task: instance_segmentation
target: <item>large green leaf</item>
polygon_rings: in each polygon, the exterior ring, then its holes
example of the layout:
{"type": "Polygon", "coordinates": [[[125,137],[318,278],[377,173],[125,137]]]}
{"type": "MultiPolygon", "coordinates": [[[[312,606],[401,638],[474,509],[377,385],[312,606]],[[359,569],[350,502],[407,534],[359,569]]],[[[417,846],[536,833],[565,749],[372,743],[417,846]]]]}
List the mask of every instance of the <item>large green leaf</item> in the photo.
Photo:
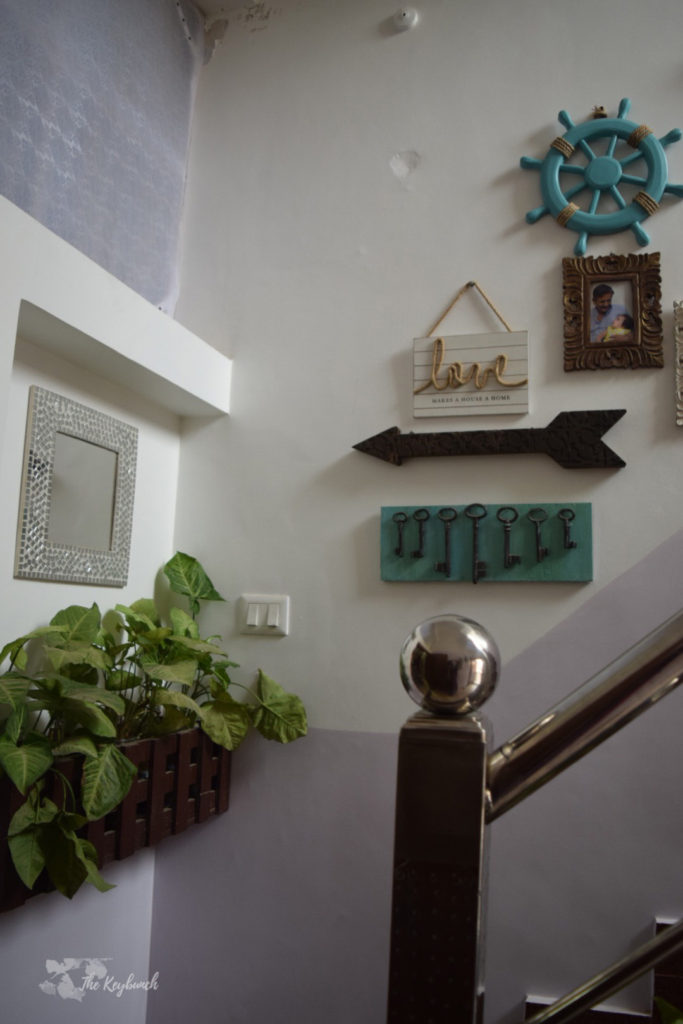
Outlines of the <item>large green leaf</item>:
{"type": "Polygon", "coordinates": [[[171,627],[156,626],[142,637],[140,637],[140,641],[147,647],[162,645],[164,641],[172,637],[173,633],[171,627]]]}
{"type": "Polygon", "coordinates": [[[105,892],[117,887],[113,884],[106,882],[99,872],[97,864],[97,851],[93,844],[83,838],[79,838],[78,842],[80,850],[80,855],[83,857],[87,872],[87,881],[93,885],[101,892],[105,892]]]}
{"type": "Polygon", "coordinates": [[[137,615],[142,615],[147,619],[156,625],[160,625],[160,616],[154,600],[150,598],[142,598],[133,603],[129,608],[137,615]]]}
{"type": "Polygon", "coordinates": [[[25,794],[30,786],[48,770],[53,761],[53,757],[49,742],[41,737],[32,737],[22,744],[18,746],[5,736],[0,738],[0,763],[14,784],[21,793],[25,794]]]}
{"type": "Polygon", "coordinates": [[[659,1012],[662,1024],[683,1024],[683,1012],[679,1010],[667,1001],[660,997],[655,997],[655,1002],[659,1012]]]}
{"type": "Polygon", "coordinates": [[[156,737],[166,735],[193,727],[195,723],[195,715],[184,712],[179,708],[168,705],[164,707],[164,713],[162,717],[153,719],[146,727],[145,731],[147,735],[156,737]]]}
{"type": "Polygon", "coordinates": [[[306,711],[300,698],[287,692],[277,683],[259,669],[256,692],[260,703],[253,713],[253,724],[265,738],[284,743],[288,743],[307,734],[306,711]]]}
{"type": "Polygon", "coordinates": [[[116,738],[116,726],[97,705],[79,700],[74,700],[67,698],[60,701],[58,708],[59,713],[75,724],[79,725],[98,736],[105,738],[116,738]]]}
{"type": "Polygon", "coordinates": [[[97,757],[87,759],[83,767],[82,780],[82,804],[85,813],[90,820],[96,820],[104,816],[121,802],[128,792],[137,770],[130,760],[114,745],[106,745],[99,751],[97,757]]]}
{"type": "Polygon", "coordinates": [[[22,650],[23,646],[30,640],[50,635],[58,636],[64,632],[64,627],[60,626],[46,626],[37,628],[37,629],[5,645],[0,652],[0,664],[4,663],[5,658],[10,657],[11,662],[21,669],[25,668],[27,657],[25,651],[22,650]]]}
{"type": "Polygon", "coordinates": [[[98,606],[94,603],[89,609],[82,606],[71,606],[59,612],[52,619],[49,625],[62,627],[63,631],[64,643],[70,643],[75,642],[92,643],[96,640],[100,627],[101,618],[98,606]]]}
{"type": "Polygon", "coordinates": [[[54,820],[59,813],[58,807],[50,800],[41,796],[36,787],[32,790],[24,804],[16,811],[11,820],[8,831],[8,845],[15,868],[20,878],[28,888],[32,888],[46,863],[41,840],[42,827],[54,820]]]}
{"type": "Polygon", "coordinates": [[[63,697],[81,701],[91,704],[101,704],[122,715],[125,710],[125,702],[121,697],[99,686],[85,685],[66,679],[60,679],[60,686],[61,693],[63,697]]]}
{"type": "Polygon", "coordinates": [[[202,654],[210,654],[216,656],[225,657],[225,652],[219,647],[208,641],[186,637],[174,637],[174,647],[183,649],[193,653],[202,654]]]}
{"type": "Polygon", "coordinates": [[[226,691],[231,684],[231,680],[227,670],[232,667],[239,667],[238,663],[230,661],[222,661],[220,662],[214,662],[210,668],[213,674],[212,683],[212,691],[216,690],[214,684],[219,688],[226,691]]]}
{"type": "Polygon", "coordinates": [[[27,639],[26,637],[22,637],[5,645],[0,653],[0,665],[4,662],[6,657],[10,657],[10,667],[17,668],[22,670],[26,668],[28,658],[23,646],[27,639]]]}
{"type": "Polygon", "coordinates": [[[121,604],[117,604],[114,609],[123,615],[130,631],[135,633],[140,632],[144,633],[148,631],[153,630],[157,627],[157,623],[142,611],[136,611],[132,606],[128,606],[121,604]]]}
{"type": "Polygon", "coordinates": [[[0,678],[0,704],[9,704],[12,708],[16,708],[23,703],[28,691],[30,685],[30,681],[22,677],[6,674],[0,678]]]}
{"type": "Polygon", "coordinates": [[[184,660],[170,664],[153,664],[149,665],[145,664],[145,670],[151,679],[184,685],[192,685],[197,667],[197,661],[184,660]]]}
{"type": "Polygon", "coordinates": [[[106,670],[111,664],[111,660],[107,652],[96,646],[79,642],[65,648],[46,646],[45,653],[53,667],[58,672],[69,666],[78,665],[86,665],[97,669],[106,670]]]}
{"type": "Polygon", "coordinates": [[[196,614],[199,610],[199,600],[218,601],[225,600],[217,591],[200,563],[193,557],[179,551],[164,566],[164,572],[169,581],[171,589],[177,593],[188,597],[192,613],[196,614]]]}
{"type": "Polygon", "coordinates": [[[213,741],[229,750],[235,750],[245,737],[249,729],[251,718],[249,708],[243,703],[237,702],[227,694],[223,694],[218,700],[202,704],[200,710],[200,723],[203,730],[213,741]]]}
{"type": "Polygon", "coordinates": [[[45,857],[41,841],[41,827],[35,826],[9,837],[7,841],[15,870],[26,887],[31,889],[45,866],[45,857]]]}
{"type": "Polygon", "coordinates": [[[173,606],[168,613],[172,624],[174,637],[190,637],[195,639],[199,639],[199,629],[197,624],[193,618],[184,610],[173,606]]]}
{"type": "Polygon", "coordinates": [[[45,797],[38,791],[38,787],[34,787],[24,803],[20,806],[11,819],[8,830],[8,836],[12,837],[34,826],[47,823],[53,820],[59,812],[59,808],[49,799],[45,797]]]}
{"type": "Polygon", "coordinates": [[[73,831],[60,826],[58,819],[40,828],[39,840],[45,860],[45,866],[52,882],[59,891],[70,899],[88,877],[88,870],[78,838],[73,831]]]}
{"type": "Polygon", "coordinates": [[[27,721],[27,708],[26,704],[21,704],[13,709],[11,713],[4,723],[4,734],[13,744],[18,744],[21,736],[22,731],[27,721]]]}
{"type": "Polygon", "coordinates": [[[107,691],[118,691],[131,689],[140,684],[140,677],[132,670],[121,668],[108,673],[104,680],[107,691]]]}
{"type": "Polygon", "coordinates": [[[195,713],[193,714],[199,714],[201,710],[200,705],[196,703],[193,699],[181,692],[159,688],[154,692],[154,703],[163,706],[170,706],[195,713]]]}
{"type": "Polygon", "coordinates": [[[54,747],[52,752],[55,757],[65,756],[73,754],[80,754],[86,757],[98,757],[98,748],[93,740],[88,736],[83,734],[81,735],[74,735],[66,739],[61,743],[54,747]]]}

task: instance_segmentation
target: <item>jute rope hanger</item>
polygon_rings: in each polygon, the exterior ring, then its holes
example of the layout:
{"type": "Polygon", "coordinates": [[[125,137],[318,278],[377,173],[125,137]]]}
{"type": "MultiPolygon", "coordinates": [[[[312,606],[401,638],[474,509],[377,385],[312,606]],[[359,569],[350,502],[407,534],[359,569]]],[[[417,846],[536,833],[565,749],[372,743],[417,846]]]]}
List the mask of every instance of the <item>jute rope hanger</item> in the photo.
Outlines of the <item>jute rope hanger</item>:
{"type": "Polygon", "coordinates": [[[475,288],[494,313],[503,324],[508,332],[512,332],[512,329],[495,305],[477,282],[472,279],[460,288],[453,299],[444,311],[435,322],[428,330],[425,337],[431,336],[453,308],[464,293],[471,288],[475,288]]]}

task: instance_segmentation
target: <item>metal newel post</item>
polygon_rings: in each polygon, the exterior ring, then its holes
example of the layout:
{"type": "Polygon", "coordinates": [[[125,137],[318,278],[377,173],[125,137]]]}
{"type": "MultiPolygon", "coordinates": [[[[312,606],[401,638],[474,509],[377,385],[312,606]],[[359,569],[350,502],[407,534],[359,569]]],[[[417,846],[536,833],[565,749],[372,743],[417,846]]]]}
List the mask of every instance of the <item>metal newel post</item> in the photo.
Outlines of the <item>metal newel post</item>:
{"type": "Polygon", "coordinates": [[[478,1024],[483,1012],[483,933],[485,862],[485,786],[489,732],[485,719],[474,712],[492,692],[498,677],[500,656],[494,641],[479,624],[457,616],[448,616],[421,623],[406,640],[401,653],[401,678],[409,694],[425,709],[407,721],[400,734],[397,785],[388,1013],[388,1024],[478,1024]]]}

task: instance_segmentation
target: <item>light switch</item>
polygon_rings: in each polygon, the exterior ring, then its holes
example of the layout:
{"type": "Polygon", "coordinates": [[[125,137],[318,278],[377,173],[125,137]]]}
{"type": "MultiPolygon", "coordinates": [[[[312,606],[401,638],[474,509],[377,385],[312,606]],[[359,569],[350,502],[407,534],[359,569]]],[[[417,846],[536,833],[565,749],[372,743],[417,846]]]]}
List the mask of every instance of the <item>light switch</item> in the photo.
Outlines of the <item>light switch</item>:
{"type": "Polygon", "coordinates": [[[238,605],[238,627],[241,634],[265,636],[284,636],[289,634],[289,611],[290,599],[288,595],[246,594],[241,596],[238,605]]]}

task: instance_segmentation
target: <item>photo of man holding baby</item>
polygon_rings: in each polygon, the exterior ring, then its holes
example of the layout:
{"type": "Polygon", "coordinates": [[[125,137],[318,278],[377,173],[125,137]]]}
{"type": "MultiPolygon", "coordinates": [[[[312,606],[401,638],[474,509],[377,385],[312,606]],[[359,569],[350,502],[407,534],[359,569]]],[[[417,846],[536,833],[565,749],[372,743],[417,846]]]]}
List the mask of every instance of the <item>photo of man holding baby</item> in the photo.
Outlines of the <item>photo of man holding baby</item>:
{"type": "Polygon", "coordinates": [[[615,301],[615,288],[605,282],[594,286],[592,293],[592,301],[593,305],[590,316],[590,343],[595,344],[626,342],[631,343],[634,339],[634,321],[632,315],[623,302],[615,301]]]}

